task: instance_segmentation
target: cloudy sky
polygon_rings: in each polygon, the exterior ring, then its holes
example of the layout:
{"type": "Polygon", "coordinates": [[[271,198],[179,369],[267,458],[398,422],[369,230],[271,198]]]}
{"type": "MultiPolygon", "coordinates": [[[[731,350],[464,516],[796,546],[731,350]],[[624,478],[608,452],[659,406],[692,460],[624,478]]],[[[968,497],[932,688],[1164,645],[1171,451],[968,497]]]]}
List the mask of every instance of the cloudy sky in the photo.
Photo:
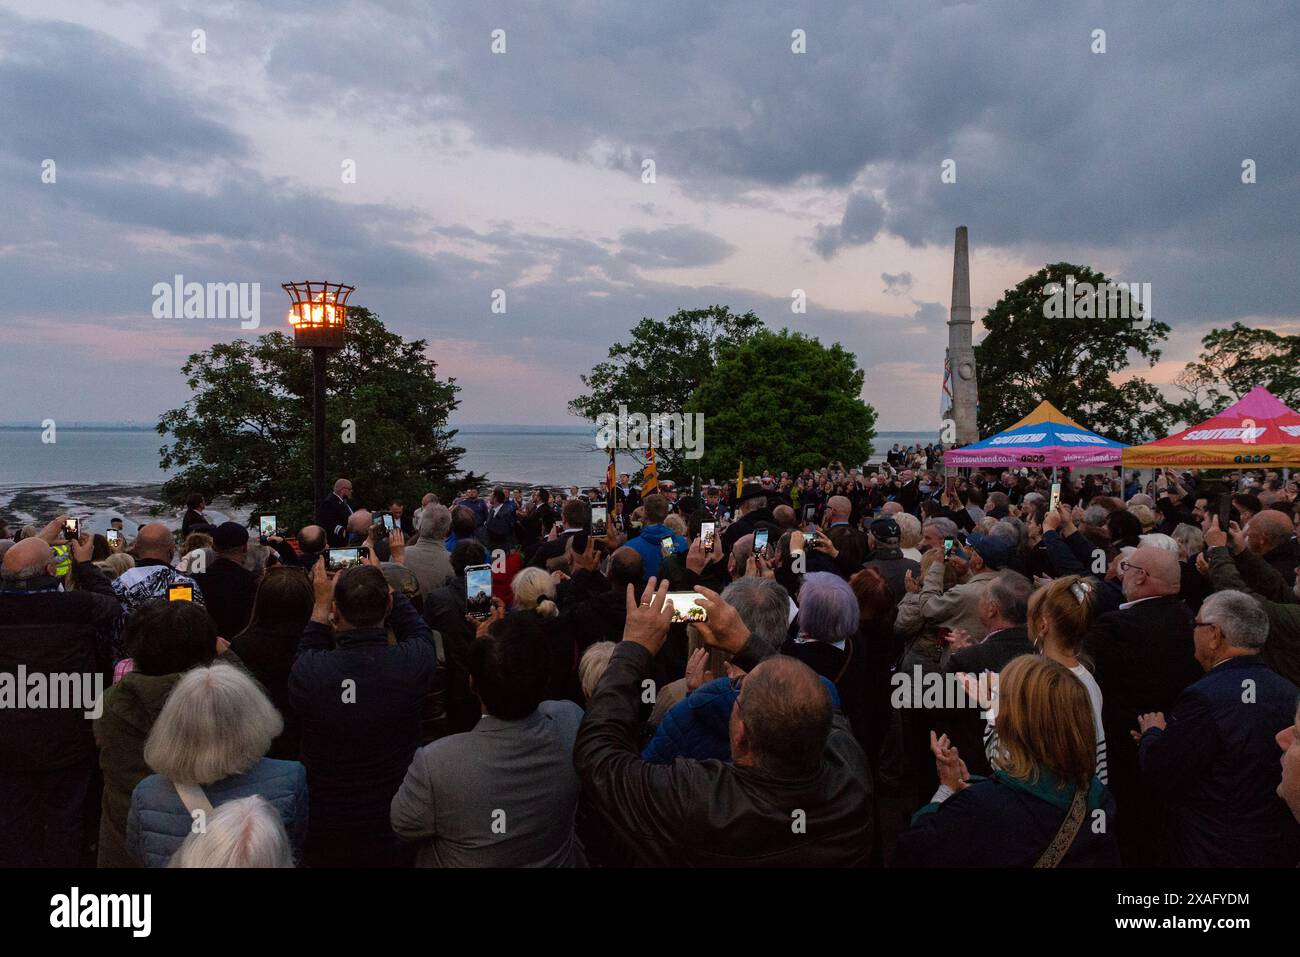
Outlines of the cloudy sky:
{"type": "Polygon", "coordinates": [[[3,421],[150,420],[188,395],[178,368],[188,353],[241,335],[237,320],[153,319],[153,285],[181,274],[189,281],[262,283],[262,326],[284,323],[283,280],[324,277],[357,285],[355,297],[405,336],[428,338],[432,357],[463,386],[459,423],[576,423],[564,410],[584,373],[640,318],[721,302],[850,348],[867,372],[864,394],[886,429],[936,429],[955,225],[970,227],[975,316],[1046,261],[1080,261],[1122,280],[1152,283],[1153,313],[1175,329],[1153,379],[1168,383],[1212,327],[1235,321],[1300,332],[1297,212],[1300,207],[1300,17],[1293,4],[1091,3],[853,3],[750,0],[458,0],[454,2],[102,2],[98,0],[5,0],[0,19],[0,346],[5,378],[3,421]],[[1241,183],[1242,160],[1255,160],[1258,183],[1241,183]],[[794,289],[807,292],[807,314],[791,313],[794,289]],[[506,290],[506,314],[492,313],[493,289],[506,290]],[[956,183],[940,182],[944,160],[956,162],[956,183]],[[44,160],[55,160],[55,183],[41,182],[44,160]],[[792,53],[794,30],[806,35],[806,53],[792,53]],[[493,53],[493,30],[504,30],[505,53],[493,53]],[[645,159],[655,161],[655,183],[642,182],[645,159]],[[1097,29],[1105,30],[1105,53],[1092,53],[1097,29]]]}

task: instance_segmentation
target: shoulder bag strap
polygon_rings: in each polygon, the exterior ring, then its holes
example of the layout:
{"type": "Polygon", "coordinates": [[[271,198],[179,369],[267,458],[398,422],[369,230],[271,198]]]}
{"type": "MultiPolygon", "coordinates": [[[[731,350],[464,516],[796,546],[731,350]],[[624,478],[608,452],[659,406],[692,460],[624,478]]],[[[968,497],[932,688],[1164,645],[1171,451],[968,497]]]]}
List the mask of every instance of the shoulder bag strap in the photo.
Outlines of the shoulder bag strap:
{"type": "Polygon", "coordinates": [[[181,800],[192,816],[199,808],[209,815],[213,812],[213,807],[201,787],[196,785],[184,784],[173,782],[173,786],[181,800]]]}
{"type": "Polygon", "coordinates": [[[1058,831],[1048,847],[1033,866],[1037,868],[1056,868],[1072,844],[1086,816],[1087,798],[1085,789],[1077,789],[1066,816],[1058,831]]]}

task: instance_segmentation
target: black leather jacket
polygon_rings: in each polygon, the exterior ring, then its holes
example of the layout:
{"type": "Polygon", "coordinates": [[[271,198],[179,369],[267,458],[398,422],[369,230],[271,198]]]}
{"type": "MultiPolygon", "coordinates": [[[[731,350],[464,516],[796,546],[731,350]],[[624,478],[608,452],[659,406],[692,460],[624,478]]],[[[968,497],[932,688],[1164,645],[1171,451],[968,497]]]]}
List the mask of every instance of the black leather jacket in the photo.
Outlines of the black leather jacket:
{"type": "MultiPolygon", "coordinates": [[[[647,764],[639,755],[638,717],[643,677],[650,671],[652,656],[639,643],[619,642],[579,729],[573,756],[587,797],[643,864],[654,866],[787,866],[834,867],[867,865],[872,837],[872,782],[867,762],[843,715],[836,712],[822,765],[812,776],[794,779],[780,778],[753,766],[680,758],[669,766],[647,764]]],[[[747,671],[774,651],[765,642],[752,638],[734,662],[747,671]]]]}

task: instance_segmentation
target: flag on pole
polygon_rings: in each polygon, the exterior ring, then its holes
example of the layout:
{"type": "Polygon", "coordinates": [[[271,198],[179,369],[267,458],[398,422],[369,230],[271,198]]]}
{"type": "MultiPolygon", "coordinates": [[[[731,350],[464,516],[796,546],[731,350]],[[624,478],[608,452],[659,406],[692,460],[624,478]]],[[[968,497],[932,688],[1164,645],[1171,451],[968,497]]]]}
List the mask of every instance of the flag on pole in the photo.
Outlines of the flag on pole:
{"type": "Polygon", "coordinates": [[[641,492],[643,497],[657,491],[659,485],[653,445],[649,445],[647,460],[643,473],[642,488],[641,492]]]}
{"type": "Polygon", "coordinates": [[[738,500],[742,493],[743,481],[743,460],[739,462],[736,486],[736,495],[738,500]]]}
{"type": "Polygon", "coordinates": [[[615,448],[612,444],[608,449],[609,455],[609,459],[606,476],[607,498],[608,501],[613,501],[615,495],[616,479],[615,448]]]}
{"type": "Polygon", "coordinates": [[[948,418],[953,406],[953,384],[950,354],[945,349],[944,372],[942,386],[940,406],[940,419],[948,418]]]}

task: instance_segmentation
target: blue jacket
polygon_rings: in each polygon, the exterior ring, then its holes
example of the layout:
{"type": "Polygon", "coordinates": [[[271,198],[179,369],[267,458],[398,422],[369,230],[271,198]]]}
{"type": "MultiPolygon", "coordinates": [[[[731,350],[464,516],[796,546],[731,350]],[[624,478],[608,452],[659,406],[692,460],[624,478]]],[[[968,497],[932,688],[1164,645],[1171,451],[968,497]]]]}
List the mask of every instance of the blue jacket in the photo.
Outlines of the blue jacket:
{"type": "Polygon", "coordinates": [[[1297,692],[1295,685],[1270,670],[1257,655],[1227,659],[1183,691],[1167,719],[1167,730],[1152,728],[1143,734],[1138,748],[1142,777],[1149,791],[1163,799],[1168,810],[1167,829],[1170,864],[1181,867],[1294,867],[1300,854],[1300,828],[1277,793],[1279,752],[1274,735],[1294,723],[1297,692]]]}
{"type": "MultiPolygon", "coordinates": [[[[170,859],[191,832],[194,821],[170,780],[157,773],[142,780],[133,791],[127,823],[127,846],[133,858],[148,867],[166,867],[170,859]]],[[[306,770],[301,763],[263,758],[246,773],[231,776],[202,788],[214,809],[231,800],[260,795],[277,809],[295,850],[300,848],[306,833],[308,820],[308,800],[306,770]]]]}
{"type": "MultiPolygon", "coordinates": [[[[671,765],[678,756],[698,760],[716,759],[730,763],[729,719],[738,692],[729,678],[720,678],[703,685],[677,704],[666,713],[651,741],[642,752],[641,759],[649,763],[671,765]]],[[[839,697],[833,684],[823,676],[822,681],[829,690],[833,707],[840,710],[839,697]]]]}
{"type": "Polygon", "coordinates": [[[689,549],[689,544],[684,537],[675,534],[663,524],[644,526],[639,537],[629,540],[626,545],[641,554],[643,562],[642,587],[646,584],[649,578],[658,576],[659,568],[663,556],[662,549],[662,541],[666,538],[672,537],[675,552],[684,553],[689,549]]]}

